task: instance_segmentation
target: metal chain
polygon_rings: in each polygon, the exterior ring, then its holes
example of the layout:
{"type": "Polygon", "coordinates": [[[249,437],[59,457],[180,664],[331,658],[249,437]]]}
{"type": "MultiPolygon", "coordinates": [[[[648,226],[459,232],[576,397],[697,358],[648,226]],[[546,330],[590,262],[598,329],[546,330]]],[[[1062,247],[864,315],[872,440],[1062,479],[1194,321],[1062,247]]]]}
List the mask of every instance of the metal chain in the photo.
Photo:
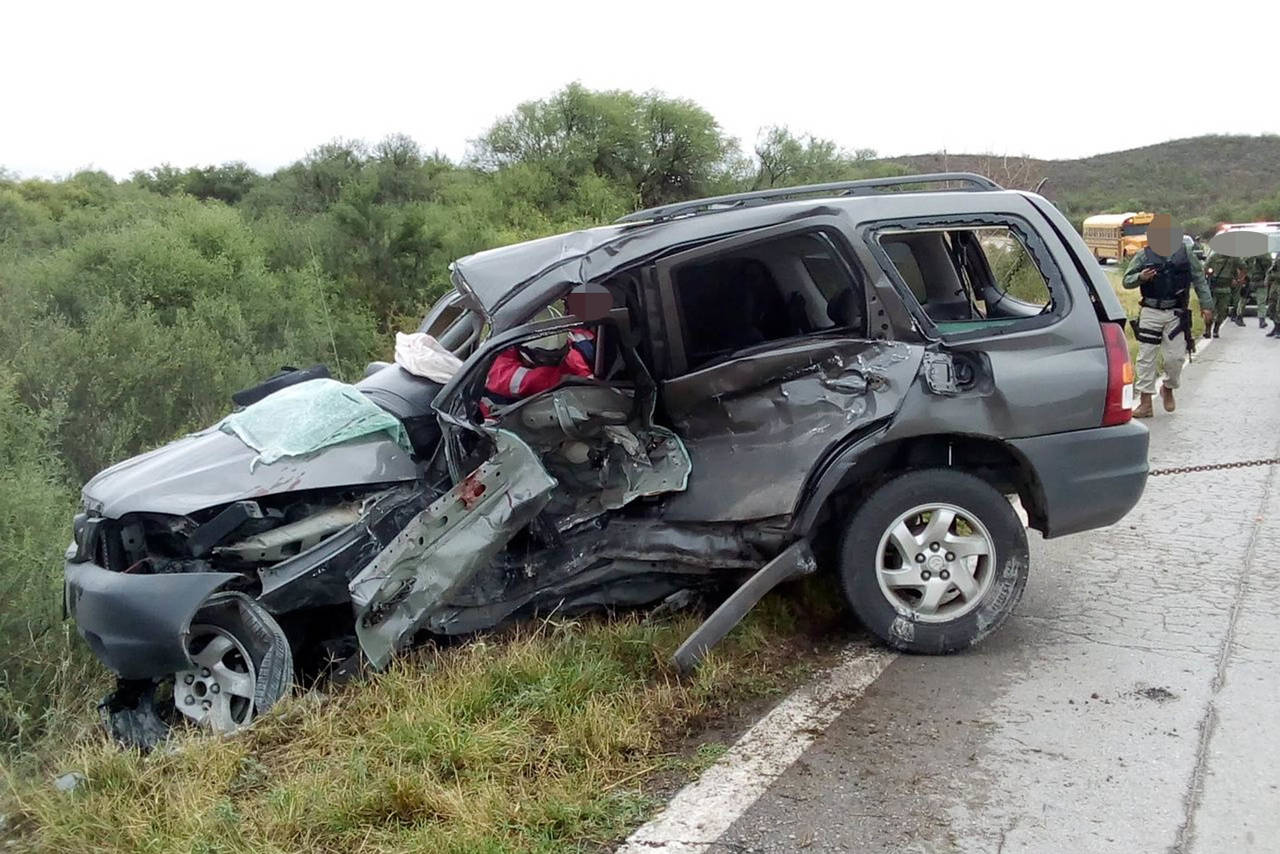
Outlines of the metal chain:
{"type": "Polygon", "coordinates": [[[1151,470],[1148,476],[1153,477],[1229,469],[1259,466],[1267,466],[1280,464],[1280,457],[1213,464],[1194,465],[1151,470]]]}

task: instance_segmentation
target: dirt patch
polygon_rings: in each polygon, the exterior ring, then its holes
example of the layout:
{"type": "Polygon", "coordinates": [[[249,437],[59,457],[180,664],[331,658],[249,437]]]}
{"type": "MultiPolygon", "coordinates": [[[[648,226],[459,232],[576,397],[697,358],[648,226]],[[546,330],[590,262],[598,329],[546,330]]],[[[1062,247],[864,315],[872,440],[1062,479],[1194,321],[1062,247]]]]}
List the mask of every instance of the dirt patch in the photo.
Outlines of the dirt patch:
{"type": "Polygon", "coordinates": [[[1159,703],[1165,703],[1177,699],[1178,695],[1166,688],[1157,686],[1155,687],[1146,687],[1133,691],[1134,696],[1144,699],[1159,703]]]}

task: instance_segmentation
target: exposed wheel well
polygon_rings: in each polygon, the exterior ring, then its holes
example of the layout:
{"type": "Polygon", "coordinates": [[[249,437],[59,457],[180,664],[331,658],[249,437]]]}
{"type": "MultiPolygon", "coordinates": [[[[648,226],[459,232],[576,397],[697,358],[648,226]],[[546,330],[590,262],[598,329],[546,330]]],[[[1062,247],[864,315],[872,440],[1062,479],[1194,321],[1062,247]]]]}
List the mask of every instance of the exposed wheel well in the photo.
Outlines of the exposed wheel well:
{"type": "Polygon", "coordinates": [[[924,468],[952,468],[974,474],[1004,494],[1018,496],[1027,514],[1030,526],[1043,532],[1045,526],[1044,503],[1040,485],[1030,464],[1009,445],[996,439],[955,434],[936,434],[886,442],[864,452],[844,474],[839,485],[828,498],[821,517],[824,521],[846,518],[861,497],[898,473],[924,468]]]}

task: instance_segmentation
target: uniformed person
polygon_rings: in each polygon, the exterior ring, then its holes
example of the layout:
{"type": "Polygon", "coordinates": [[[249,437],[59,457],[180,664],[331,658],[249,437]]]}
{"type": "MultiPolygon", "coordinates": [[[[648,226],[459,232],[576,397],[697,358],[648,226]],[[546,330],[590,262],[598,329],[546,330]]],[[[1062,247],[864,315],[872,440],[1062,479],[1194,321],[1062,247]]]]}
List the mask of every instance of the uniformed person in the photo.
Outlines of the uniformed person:
{"type": "MultiPolygon", "coordinates": [[[[1271,330],[1266,337],[1280,338],[1280,254],[1271,264],[1266,278],[1265,315],[1271,322],[1271,330]]],[[[1263,310],[1263,304],[1260,300],[1259,305],[1260,315],[1263,310]]]]}
{"type": "Polygon", "coordinates": [[[1234,314],[1234,322],[1240,326],[1244,326],[1245,309],[1247,300],[1250,293],[1254,294],[1260,328],[1266,328],[1267,324],[1263,307],[1265,299],[1265,281],[1272,262],[1269,253],[1244,259],[1247,280],[1245,285],[1241,288],[1236,298],[1234,314]]]}
{"type": "Polygon", "coordinates": [[[1126,289],[1140,288],[1141,308],[1135,334],[1139,344],[1135,388],[1142,398],[1132,414],[1137,418],[1151,417],[1153,413],[1152,401],[1157,385],[1157,354],[1163,350],[1165,378],[1161,391],[1163,406],[1169,413],[1175,410],[1174,390],[1178,387],[1186,349],[1183,325],[1191,323],[1188,305],[1190,288],[1195,288],[1207,328],[1213,319],[1210,293],[1201,264],[1186,248],[1181,239],[1182,232],[1167,214],[1157,214],[1147,228],[1147,246],[1133,257],[1124,274],[1123,285],[1126,289]]]}
{"type": "Polygon", "coordinates": [[[1203,337],[1219,337],[1220,329],[1237,299],[1238,292],[1247,279],[1247,271],[1243,259],[1215,253],[1208,258],[1205,271],[1211,291],[1214,316],[1212,328],[1207,323],[1203,337]]]}

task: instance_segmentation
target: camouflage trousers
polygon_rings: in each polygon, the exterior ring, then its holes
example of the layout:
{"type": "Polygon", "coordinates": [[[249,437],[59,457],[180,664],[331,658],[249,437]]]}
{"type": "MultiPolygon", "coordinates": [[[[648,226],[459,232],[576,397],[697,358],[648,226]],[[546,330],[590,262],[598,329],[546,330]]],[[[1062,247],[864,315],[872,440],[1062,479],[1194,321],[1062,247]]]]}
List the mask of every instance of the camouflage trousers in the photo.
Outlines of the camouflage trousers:
{"type": "Polygon", "coordinates": [[[1266,312],[1265,316],[1273,322],[1280,322],[1280,283],[1274,283],[1269,286],[1265,301],[1266,312]]]}
{"type": "Polygon", "coordinates": [[[1258,317],[1263,316],[1263,307],[1268,289],[1265,283],[1258,282],[1239,289],[1235,299],[1235,316],[1243,318],[1245,314],[1245,308],[1248,294],[1253,293],[1258,309],[1258,317]]]}
{"type": "Polygon", "coordinates": [[[1212,290],[1213,300],[1213,310],[1215,322],[1226,318],[1230,311],[1238,295],[1238,288],[1232,287],[1224,288],[1215,286],[1212,290]]]}
{"type": "Polygon", "coordinates": [[[1157,356],[1163,350],[1165,385],[1172,389],[1178,387],[1186,353],[1185,337],[1180,330],[1180,318],[1173,309],[1156,309],[1144,306],[1141,310],[1135,333],[1138,343],[1135,389],[1137,393],[1155,393],[1157,385],[1158,374],[1157,356]]]}

